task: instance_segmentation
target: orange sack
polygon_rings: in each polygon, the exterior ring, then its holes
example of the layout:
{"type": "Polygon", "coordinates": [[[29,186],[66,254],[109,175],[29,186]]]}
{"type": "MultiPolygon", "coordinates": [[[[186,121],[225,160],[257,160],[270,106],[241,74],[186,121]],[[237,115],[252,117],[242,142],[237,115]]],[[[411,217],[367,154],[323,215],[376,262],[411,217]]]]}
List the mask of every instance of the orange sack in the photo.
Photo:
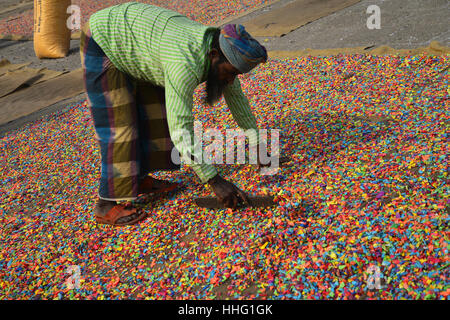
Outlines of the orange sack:
{"type": "Polygon", "coordinates": [[[34,0],[34,49],[35,53],[38,58],[61,58],[66,56],[70,48],[71,31],[67,26],[67,21],[70,16],[67,12],[68,8],[71,4],[71,0],[34,0]]]}

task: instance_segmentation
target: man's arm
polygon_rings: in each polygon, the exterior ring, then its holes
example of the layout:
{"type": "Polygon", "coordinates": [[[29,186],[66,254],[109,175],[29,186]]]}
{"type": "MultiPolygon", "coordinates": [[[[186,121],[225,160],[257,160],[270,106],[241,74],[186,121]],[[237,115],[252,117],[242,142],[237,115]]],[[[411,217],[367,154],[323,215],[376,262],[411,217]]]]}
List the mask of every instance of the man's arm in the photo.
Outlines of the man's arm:
{"type": "MultiPolygon", "coordinates": [[[[194,75],[190,73],[189,69],[181,65],[171,65],[165,69],[165,79],[166,109],[170,135],[175,146],[185,159],[192,159],[191,156],[199,158],[200,155],[195,154],[195,148],[192,141],[194,140],[193,131],[193,117],[192,113],[193,95],[197,83],[194,75]],[[186,136],[183,132],[191,134],[190,143],[185,144],[183,140],[186,136]]],[[[217,170],[211,165],[204,163],[200,164],[195,161],[191,166],[199,177],[202,183],[209,183],[217,197],[226,207],[232,208],[236,208],[239,200],[248,203],[248,199],[245,193],[233,184],[224,179],[217,174],[217,170]]]]}
{"type": "Polygon", "coordinates": [[[192,169],[195,171],[202,183],[205,183],[212,178],[217,175],[217,171],[214,166],[204,163],[198,163],[202,161],[201,154],[195,154],[194,137],[193,123],[194,119],[192,114],[193,100],[193,94],[197,85],[197,81],[194,73],[185,66],[181,64],[171,64],[165,68],[165,90],[167,119],[171,138],[175,146],[186,162],[190,161],[192,169]],[[189,141],[187,141],[187,134],[191,135],[189,141]]]}
{"type": "Polygon", "coordinates": [[[224,97],[227,104],[232,114],[234,119],[240,128],[245,129],[255,129],[249,136],[249,142],[251,146],[256,146],[259,142],[259,135],[255,116],[252,112],[247,98],[242,91],[241,85],[238,77],[236,77],[234,82],[230,85],[225,88],[224,93],[224,97]]]}
{"type": "MultiPolygon", "coordinates": [[[[258,146],[258,166],[267,166],[271,163],[265,164],[260,163],[259,150],[261,147],[264,153],[267,149],[265,141],[261,141],[257,127],[256,118],[252,112],[247,98],[242,91],[239,79],[236,77],[234,82],[224,90],[224,96],[232,114],[239,127],[243,129],[255,129],[254,132],[250,132],[249,137],[250,148],[258,146]]],[[[289,161],[289,157],[281,157],[279,160],[281,165],[282,164],[289,161]]]]}

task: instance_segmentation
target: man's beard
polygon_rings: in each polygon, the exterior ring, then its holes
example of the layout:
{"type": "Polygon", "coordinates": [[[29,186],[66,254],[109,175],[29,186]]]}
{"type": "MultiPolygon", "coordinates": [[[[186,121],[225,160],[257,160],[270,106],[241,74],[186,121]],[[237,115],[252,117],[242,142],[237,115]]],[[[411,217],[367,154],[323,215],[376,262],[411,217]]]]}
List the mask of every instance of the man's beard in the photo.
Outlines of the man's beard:
{"type": "Polygon", "coordinates": [[[223,93],[224,90],[227,85],[228,84],[224,81],[219,81],[218,78],[218,64],[220,63],[214,63],[216,64],[212,64],[210,70],[209,69],[206,85],[206,97],[205,99],[208,104],[212,106],[214,104],[222,97],[223,93]]]}

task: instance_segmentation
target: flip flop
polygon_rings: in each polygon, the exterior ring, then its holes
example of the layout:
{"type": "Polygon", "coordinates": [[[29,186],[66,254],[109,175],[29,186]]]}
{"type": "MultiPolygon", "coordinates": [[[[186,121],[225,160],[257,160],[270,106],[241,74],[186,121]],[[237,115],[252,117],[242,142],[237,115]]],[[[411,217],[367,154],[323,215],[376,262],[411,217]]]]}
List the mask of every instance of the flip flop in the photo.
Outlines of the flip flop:
{"type": "Polygon", "coordinates": [[[133,207],[129,204],[117,204],[107,212],[105,216],[96,216],[96,222],[100,224],[106,224],[116,226],[120,226],[131,225],[135,224],[145,218],[147,214],[139,209],[133,207]],[[135,216],[131,221],[123,222],[118,222],[119,219],[123,217],[128,217],[131,216],[135,216]]]}
{"type": "MultiPolygon", "coordinates": [[[[160,181],[168,184],[168,186],[167,187],[159,188],[154,186],[154,181],[157,180],[149,176],[147,176],[140,182],[139,187],[140,190],[144,189],[151,190],[150,192],[146,192],[146,194],[157,194],[168,193],[174,191],[178,188],[179,184],[180,183],[172,183],[167,181],[159,180],[160,181]]],[[[142,192],[140,191],[140,193],[144,193],[142,192]]]]}

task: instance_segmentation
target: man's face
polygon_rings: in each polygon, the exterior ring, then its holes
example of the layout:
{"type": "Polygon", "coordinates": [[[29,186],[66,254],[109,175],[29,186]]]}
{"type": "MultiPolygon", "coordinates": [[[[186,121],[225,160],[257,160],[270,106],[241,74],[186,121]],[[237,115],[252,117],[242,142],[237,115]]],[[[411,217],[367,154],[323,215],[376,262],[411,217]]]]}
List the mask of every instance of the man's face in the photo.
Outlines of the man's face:
{"type": "Polygon", "coordinates": [[[242,73],[227,61],[222,61],[218,58],[214,58],[216,59],[212,59],[210,70],[209,69],[206,85],[206,102],[210,105],[212,105],[218,101],[221,97],[226,86],[232,84],[238,74],[242,73]]]}

